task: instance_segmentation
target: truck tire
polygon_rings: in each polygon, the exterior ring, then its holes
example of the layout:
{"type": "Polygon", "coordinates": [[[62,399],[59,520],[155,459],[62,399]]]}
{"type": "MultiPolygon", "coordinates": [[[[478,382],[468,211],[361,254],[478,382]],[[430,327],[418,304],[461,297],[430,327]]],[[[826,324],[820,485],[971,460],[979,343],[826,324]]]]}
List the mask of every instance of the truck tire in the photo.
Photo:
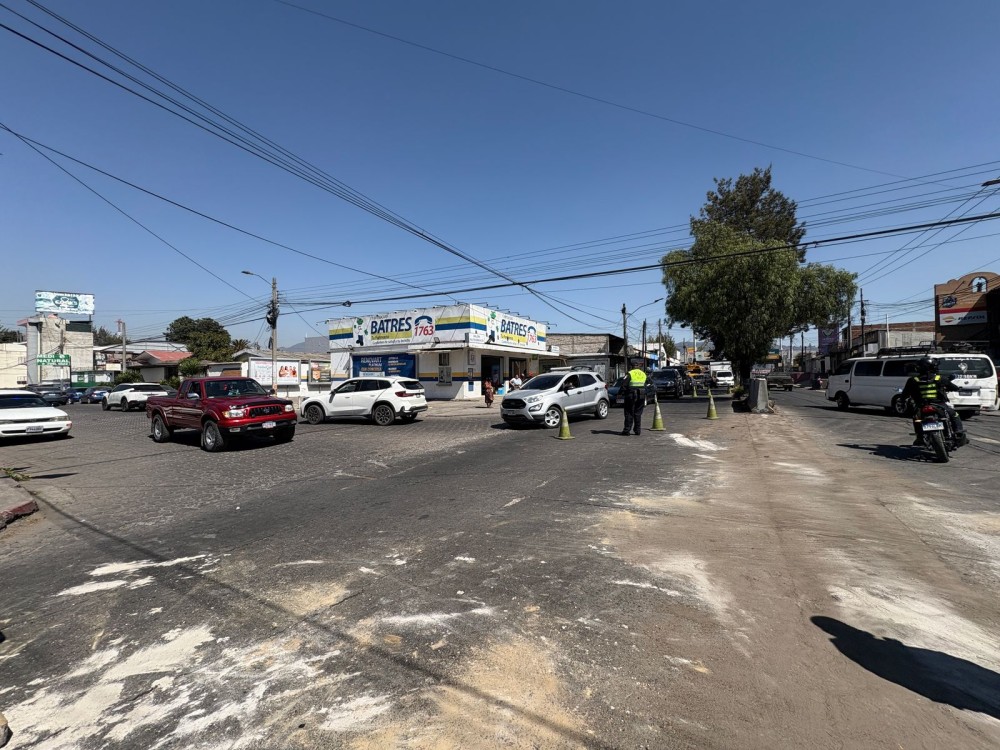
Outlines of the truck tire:
{"type": "Polygon", "coordinates": [[[835,396],[835,400],[837,408],[842,411],[847,411],[850,407],[850,400],[846,394],[842,392],[838,392],[835,396]]]}
{"type": "Polygon", "coordinates": [[[899,417],[907,417],[910,413],[910,402],[899,394],[892,399],[889,411],[893,414],[899,417]]]}
{"type": "Polygon", "coordinates": [[[208,452],[219,452],[225,448],[225,438],[218,426],[214,421],[209,420],[204,423],[202,428],[200,444],[202,449],[208,452]]]}
{"type": "Polygon", "coordinates": [[[161,414],[157,413],[153,417],[151,425],[151,434],[155,443],[164,443],[170,441],[172,435],[172,431],[167,425],[161,414]]]}

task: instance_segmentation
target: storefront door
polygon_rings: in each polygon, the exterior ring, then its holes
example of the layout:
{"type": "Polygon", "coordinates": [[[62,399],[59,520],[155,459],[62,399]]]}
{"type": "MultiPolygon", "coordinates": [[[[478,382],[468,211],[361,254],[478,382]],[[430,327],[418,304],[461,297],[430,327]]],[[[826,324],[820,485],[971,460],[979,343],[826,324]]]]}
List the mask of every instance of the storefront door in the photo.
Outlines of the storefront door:
{"type": "Polygon", "coordinates": [[[528,363],[528,359],[523,359],[509,358],[508,362],[509,370],[508,376],[512,378],[516,375],[523,381],[527,381],[528,363]]]}
{"type": "Polygon", "coordinates": [[[483,380],[490,379],[495,388],[500,387],[503,383],[503,358],[501,357],[483,355],[481,358],[481,371],[483,380]]]}

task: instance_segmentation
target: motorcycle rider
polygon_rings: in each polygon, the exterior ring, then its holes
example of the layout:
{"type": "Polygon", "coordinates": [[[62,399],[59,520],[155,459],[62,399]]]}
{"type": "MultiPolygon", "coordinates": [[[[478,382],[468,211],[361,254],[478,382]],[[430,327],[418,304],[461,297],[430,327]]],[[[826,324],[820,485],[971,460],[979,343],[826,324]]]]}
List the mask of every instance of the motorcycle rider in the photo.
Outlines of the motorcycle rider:
{"type": "Polygon", "coordinates": [[[968,441],[963,423],[955,410],[948,401],[946,393],[961,390],[949,379],[943,378],[937,371],[939,366],[933,358],[925,356],[917,362],[918,374],[907,381],[902,392],[903,398],[910,398],[915,407],[913,415],[915,439],[913,445],[920,447],[923,443],[922,434],[921,407],[926,404],[934,404],[945,408],[951,423],[959,446],[967,444],[968,441]]]}

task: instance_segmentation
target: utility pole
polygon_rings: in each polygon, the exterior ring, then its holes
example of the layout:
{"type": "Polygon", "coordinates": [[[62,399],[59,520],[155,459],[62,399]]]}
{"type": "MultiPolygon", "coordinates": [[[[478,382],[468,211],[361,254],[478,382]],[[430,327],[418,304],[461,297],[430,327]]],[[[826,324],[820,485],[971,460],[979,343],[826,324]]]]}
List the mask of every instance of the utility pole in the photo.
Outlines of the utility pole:
{"type": "Polygon", "coordinates": [[[117,320],[119,332],[121,336],[121,373],[124,377],[126,366],[127,351],[126,346],[126,324],[124,320],[117,320]]]}
{"type": "Polygon", "coordinates": [[[658,367],[662,369],[665,365],[663,361],[666,357],[662,331],[662,319],[658,319],[658,367]]]}
{"type": "Polygon", "coordinates": [[[628,372],[628,340],[627,317],[627,312],[625,303],[624,302],[621,309],[623,326],[623,338],[624,342],[623,349],[623,357],[624,361],[623,368],[623,372],[628,372]]]}
{"type": "Polygon", "coordinates": [[[647,322],[644,318],[642,326],[642,336],[643,358],[643,370],[645,371],[648,367],[647,354],[648,356],[647,343],[647,322]]]}
{"type": "Polygon", "coordinates": [[[865,335],[866,313],[866,308],[863,293],[863,288],[860,291],[860,311],[861,333],[861,351],[862,357],[866,352],[865,335]]]}
{"type": "Polygon", "coordinates": [[[270,325],[271,329],[271,349],[272,371],[272,391],[276,396],[278,393],[278,371],[276,355],[277,355],[277,325],[279,313],[278,300],[278,294],[276,277],[272,277],[272,296],[269,310],[267,316],[267,321],[270,325]]]}

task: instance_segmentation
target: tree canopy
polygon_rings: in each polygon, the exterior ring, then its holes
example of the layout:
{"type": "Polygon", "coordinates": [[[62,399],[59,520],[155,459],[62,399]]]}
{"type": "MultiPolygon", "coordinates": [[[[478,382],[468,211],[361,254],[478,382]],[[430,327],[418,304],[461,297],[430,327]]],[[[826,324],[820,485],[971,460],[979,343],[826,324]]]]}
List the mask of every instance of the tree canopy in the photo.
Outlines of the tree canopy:
{"type": "Polygon", "coordinates": [[[764,359],[774,340],[809,325],[823,326],[840,317],[855,293],[854,274],[817,263],[802,264],[798,245],[805,233],[805,226],[796,220],[796,203],[771,187],[770,167],[735,179],[715,179],[716,191],[710,193],[697,218],[691,218],[692,247],[672,252],[663,257],[663,280],[668,296],[666,310],[673,320],[690,326],[698,336],[712,340],[717,355],[731,360],[742,378],[748,378],[753,364],[764,359]]]}
{"type": "Polygon", "coordinates": [[[231,358],[233,353],[232,340],[228,331],[213,318],[194,319],[187,316],[183,316],[171,322],[165,333],[167,341],[185,344],[197,360],[225,361],[231,358]]]}
{"type": "Polygon", "coordinates": [[[95,346],[106,346],[116,344],[121,344],[121,337],[119,333],[112,332],[103,326],[99,326],[93,335],[95,346]]]}

